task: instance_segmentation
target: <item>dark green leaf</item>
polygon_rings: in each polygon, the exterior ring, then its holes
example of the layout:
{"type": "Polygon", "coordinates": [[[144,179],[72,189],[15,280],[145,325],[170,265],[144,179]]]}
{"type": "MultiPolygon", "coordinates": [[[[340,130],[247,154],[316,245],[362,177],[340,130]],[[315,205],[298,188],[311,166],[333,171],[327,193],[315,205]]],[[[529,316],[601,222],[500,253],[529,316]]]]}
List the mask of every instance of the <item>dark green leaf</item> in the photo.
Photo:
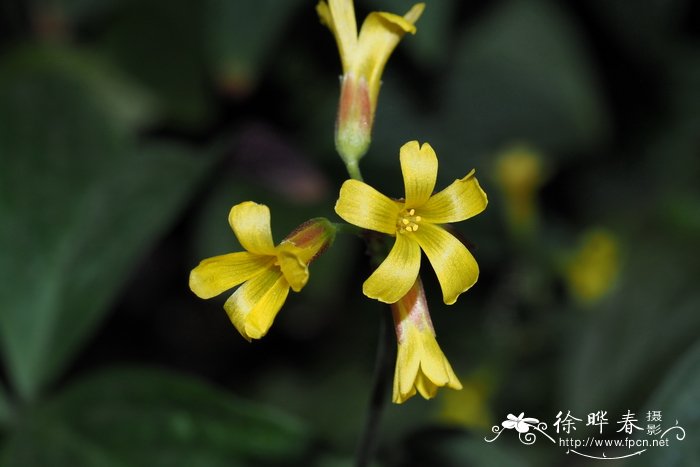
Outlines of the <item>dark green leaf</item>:
{"type": "Polygon", "coordinates": [[[684,433],[675,427],[666,434],[670,444],[666,447],[657,447],[644,454],[639,461],[628,465],[636,467],[690,467],[700,465],[700,397],[700,340],[672,367],[647,404],[643,413],[650,411],[661,411],[662,420],[660,424],[663,431],[677,425],[682,428],[684,433]]]}
{"type": "Polygon", "coordinates": [[[206,93],[206,81],[202,43],[202,10],[199,3],[185,0],[146,0],[135,2],[126,2],[98,39],[98,51],[111,59],[153,93],[157,100],[159,108],[167,119],[167,123],[188,128],[201,128],[211,118],[211,104],[206,93]]]}
{"type": "MultiPolygon", "coordinates": [[[[21,81],[31,76],[34,83],[26,83],[27,87],[49,86],[48,82],[54,78],[68,82],[72,85],[83,88],[83,92],[91,99],[98,101],[100,105],[109,110],[109,114],[114,124],[128,128],[140,128],[153,122],[157,115],[156,102],[146,89],[135,85],[125,73],[97,54],[58,46],[18,48],[4,59],[0,79],[4,86],[22,86],[21,81]]],[[[15,96],[17,100],[25,99],[20,96],[15,96]]],[[[11,94],[8,89],[4,94],[11,94]]]]}
{"type": "Polygon", "coordinates": [[[424,429],[411,436],[400,448],[402,452],[396,456],[403,460],[398,465],[416,466],[421,465],[438,465],[442,467],[488,467],[496,465],[514,467],[523,467],[531,465],[527,460],[517,455],[513,449],[504,443],[487,443],[483,438],[473,436],[467,433],[444,429],[424,429]]]}
{"type": "Polygon", "coordinates": [[[58,374],[98,323],[139,257],[165,230],[208,165],[208,161],[176,147],[137,145],[130,133],[135,109],[116,107],[88,73],[62,65],[57,58],[41,62],[17,60],[0,70],[0,152],[0,242],[9,246],[0,263],[0,337],[8,372],[17,391],[24,398],[33,398],[41,387],[58,374]]]}
{"type": "Polygon", "coordinates": [[[498,5],[484,20],[468,31],[457,45],[458,58],[454,72],[449,76],[445,96],[447,114],[444,121],[447,141],[460,148],[464,154],[486,157],[502,146],[514,142],[525,141],[547,151],[577,151],[599,141],[606,132],[608,123],[581,38],[571,20],[556,2],[512,0],[498,5]]]}
{"type": "Polygon", "coordinates": [[[12,409],[9,402],[6,391],[4,386],[0,384],[0,427],[1,427],[8,423],[11,417],[12,409]]]}
{"type": "Polygon", "coordinates": [[[35,21],[43,17],[48,19],[52,17],[54,21],[65,21],[69,27],[74,27],[99,18],[113,9],[119,2],[119,0],[33,0],[31,9],[32,13],[35,17],[35,21]]]}
{"type": "Polygon", "coordinates": [[[293,28],[289,21],[296,8],[303,4],[307,7],[307,15],[315,15],[314,4],[297,0],[281,2],[272,0],[261,0],[245,2],[233,2],[225,0],[208,0],[205,4],[205,37],[209,60],[220,84],[233,93],[244,93],[254,86],[259,77],[264,60],[269,58],[270,49],[281,36],[287,26],[293,28]]]}
{"type": "Polygon", "coordinates": [[[654,387],[654,383],[677,357],[695,341],[700,327],[700,316],[697,312],[700,303],[695,284],[698,268],[686,255],[657,247],[664,244],[660,241],[627,243],[629,250],[635,252],[623,268],[623,275],[615,292],[596,309],[590,311],[587,321],[582,323],[580,315],[573,328],[564,331],[563,336],[567,351],[564,357],[566,383],[563,387],[564,400],[562,404],[573,412],[603,407],[611,411],[628,409],[640,406],[654,387]]]}
{"type": "Polygon", "coordinates": [[[304,465],[299,461],[309,446],[308,432],[299,422],[282,413],[234,397],[230,394],[187,377],[166,372],[137,369],[120,369],[101,373],[75,383],[54,399],[27,416],[7,443],[0,459],[5,466],[31,467],[35,466],[70,467],[95,466],[164,467],[282,465],[304,465]]]}

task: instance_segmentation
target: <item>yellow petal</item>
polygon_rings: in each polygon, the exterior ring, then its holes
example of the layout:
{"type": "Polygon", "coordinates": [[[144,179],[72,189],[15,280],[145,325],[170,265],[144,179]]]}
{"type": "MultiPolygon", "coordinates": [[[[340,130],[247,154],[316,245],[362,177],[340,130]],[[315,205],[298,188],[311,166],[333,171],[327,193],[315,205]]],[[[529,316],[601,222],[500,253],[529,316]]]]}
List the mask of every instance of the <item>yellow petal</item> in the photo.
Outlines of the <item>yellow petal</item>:
{"type": "Polygon", "coordinates": [[[274,244],[272,238],[270,223],[270,212],[267,206],[249,201],[247,201],[234,206],[229,213],[229,223],[240,243],[248,252],[264,255],[274,255],[274,244]]]}
{"type": "Polygon", "coordinates": [[[277,268],[267,270],[243,284],[224,304],[224,308],[228,314],[231,321],[245,339],[259,339],[266,334],[273,322],[276,315],[285,301],[289,291],[289,285],[283,275],[277,268]]]}
{"type": "Polygon", "coordinates": [[[336,213],[343,219],[352,224],[363,228],[393,235],[396,231],[396,224],[399,212],[399,204],[379,192],[365,183],[355,180],[347,180],[341,187],[340,194],[335,206],[336,213]]]}
{"type": "Polygon", "coordinates": [[[438,167],[438,161],[435,152],[429,144],[425,142],[421,147],[417,141],[412,141],[403,145],[400,150],[400,159],[404,182],[405,190],[405,205],[406,209],[419,207],[426,203],[431,196],[435,187],[438,167]]]}
{"type": "Polygon", "coordinates": [[[453,389],[462,389],[462,386],[447,359],[439,346],[435,337],[432,333],[422,332],[423,344],[423,355],[421,359],[421,371],[431,382],[440,387],[449,387],[453,389]]]}
{"type": "Polygon", "coordinates": [[[277,256],[279,266],[285,278],[294,292],[299,292],[306,284],[309,277],[309,273],[307,265],[292,249],[298,249],[292,245],[286,244],[290,247],[285,249],[285,245],[280,245],[277,256]]]}
{"type": "Polygon", "coordinates": [[[272,264],[274,258],[256,255],[246,252],[238,252],[205,259],[191,271],[189,278],[189,287],[198,297],[206,299],[216,296],[238,285],[260,273],[272,264]]]}
{"type": "Polygon", "coordinates": [[[400,392],[399,381],[401,376],[399,366],[396,364],[393,383],[392,396],[392,402],[396,404],[400,404],[404,402],[415,394],[415,388],[412,394],[403,394],[400,392]]]}
{"type": "Polygon", "coordinates": [[[414,5],[408,13],[403,17],[394,14],[382,12],[373,12],[368,15],[360,30],[354,62],[350,65],[352,70],[345,70],[356,72],[358,76],[365,76],[368,82],[371,94],[370,99],[372,103],[376,104],[382,72],[389,57],[400,40],[406,32],[413,34],[417,31],[414,25],[422,13],[425,6],[423,3],[414,5]]]}
{"type": "Polygon", "coordinates": [[[352,62],[356,47],[357,41],[357,27],[354,6],[352,0],[330,0],[330,5],[324,1],[318,3],[316,9],[322,23],[328,27],[334,34],[341,58],[344,73],[348,71],[351,62],[352,62]]]}
{"type": "MultiPolygon", "coordinates": [[[[414,5],[405,15],[404,13],[403,19],[412,25],[416,23],[422,14],[425,8],[425,3],[420,3],[414,5]]],[[[415,34],[415,26],[412,31],[408,31],[415,34]]]]}
{"type": "Polygon", "coordinates": [[[444,303],[449,305],[454,303],[460,294],[469,289],[478,279],[479,269],[475,259],[464,245],[441,227],[424,222],[413,235],[424,251],[437,275],[442,290],[444,303]]]}
{"type": "Polygon", "coordinates": [[[487,197],[485,193],[481,188],[475,176],[475,171],[472,170],[468,175],[461,179],[457,180],[440,192],[431,197],[421,208],[421,215],[426,221],[439,224],[457,222],[467,219],[476,215],[483,211],[486,207],[487,203],[487,197]]]}
{"type": "Polygon", "coordinates": [[[416,280],[420,266],[420,249],[417,243],[407,234],[399,234],[392,249],[387,257],[363,284],[363,293],[369,297],[387,303],[395,303],[405,295],[411,288],[416,280]]]}
{"type": "Polygon", "coordinates": [[[426,375],[419,371],[416,378],[415,386],[423,398],[428,399],[432,399],[437,393],[438,386],[428,378],[427,379],[426,375]]]}
{"type": "Polygon", "coordinates": [[[408,330],[403,341],[398,345],[397,358],[394,379],[393,395],[392,399],[394,403],[402,403],[414,395],[416,391],[414,383],[420,366],[419,351],[418,347],[419,341],[409,335],[409,331],[417,332],[414,329],[408,330]]]}
{"type": "Polygon", "coordinates": [[[402,403],[418,392],[422,397],[429,399],[435,396],[439,387],[447,387],[459,390],[462,386],[447,359],[438,345],[431,328],[426,327],[420,330],[414,325],[413,320],[409,317],[402,322],[404,329],[404,338],[399,344],[395,373],[392,399],[394,403],[402,403]]]}

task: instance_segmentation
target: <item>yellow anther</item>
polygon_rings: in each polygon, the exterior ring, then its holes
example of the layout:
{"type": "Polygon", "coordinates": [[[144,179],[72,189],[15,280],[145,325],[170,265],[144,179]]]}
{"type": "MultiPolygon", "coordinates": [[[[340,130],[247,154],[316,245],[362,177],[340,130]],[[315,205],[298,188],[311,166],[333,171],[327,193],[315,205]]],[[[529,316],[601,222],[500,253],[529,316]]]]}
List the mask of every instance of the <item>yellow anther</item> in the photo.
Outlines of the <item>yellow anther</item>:
{"type": "Polygon", "coordinates": [[[416,210],[412,208],[403,211],[397,220],[397,230],[400,232],[416,232],[418,229],[418,223],[422,220],[421,216],[415,216],[416,210]]]}

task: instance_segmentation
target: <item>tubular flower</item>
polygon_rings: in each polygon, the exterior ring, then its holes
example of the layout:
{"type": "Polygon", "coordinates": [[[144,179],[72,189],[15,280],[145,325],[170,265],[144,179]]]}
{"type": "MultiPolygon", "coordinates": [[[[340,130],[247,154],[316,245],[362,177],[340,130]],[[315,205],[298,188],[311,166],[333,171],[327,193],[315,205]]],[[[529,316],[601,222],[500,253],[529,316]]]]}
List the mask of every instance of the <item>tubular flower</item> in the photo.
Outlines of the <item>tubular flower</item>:
{"type": "Polygon", "coordinates": [[[335,227],[325,218],[312,219],[301,225],[278,245],[274,247],[270,224],[270,213],[267,206],[248,201],[232,207],[229,216],[229,223],[240,243],[246,251],[227,254],[205,259],[190,272],[189,287],[199,297],[205,299],[211,298],[241,284],[225,303],[224,308],[237,330],[248,340],[261,338],[266,334],[291,289],[297,293],[306,285],[309,275],[308,266],[334,239],[335,227]]]}
{"type": "Polygon", "coordinates": [[[473,170],[463,178],[455,181],[439,193],[432,194],[436,182],[438,163],[435,153],[427,142],[420,147],[416,140],[405,144],[400,150],[400,159],[405,188],[405,199],[397,200],[390,199],[365,183],[357,180],[348,180],[342,185],[335,210],[338,215],[348,222],[363,228],[384,233],[395,237],[395,242],[389,254],[363,285],[363,294],[386,303],[394,303],[407,294],[418,276],[422,248],[433,267],[440,283],[445,304],[453,304],[461,293],[469,289],[477,280],[479,271],[477,263],[464,244],[446,231],[441,225],[471,218],[484,210],[487,204],[487,197],[479,185],[473,170]]]}
{"type": "Polygon", "coordinates": [[[343,72],[341,83],[341,93],[336,128],[336,147],[346,163],[356,165],[358,160],[364,155],[370,144],[372,127],[383,69],[390,55],[405,33],[415,34],[416,30],[414,24],[420,17],[425,7],[422,3],[414,5],[404,16],[383,12],[371,12],[363,23],[358,36],[353,0],[331,0],[318,2],[317,9],[321,22],[327,26],[335,36],[341,59],[343,72]]]}
{"type": "Polygon", "coordinates": [[[447,387],[458,390],[463,389],[461,384],[437,343],[428,308],[421,280],[417,278],[413,286],[406,295],[397,302],[391,305],[398,343],[398,349],[392,397],[394,403],[402,403],[414,395],[418,391],[424,398],[429,399],[436,395],[438,387],[447,387]]]}

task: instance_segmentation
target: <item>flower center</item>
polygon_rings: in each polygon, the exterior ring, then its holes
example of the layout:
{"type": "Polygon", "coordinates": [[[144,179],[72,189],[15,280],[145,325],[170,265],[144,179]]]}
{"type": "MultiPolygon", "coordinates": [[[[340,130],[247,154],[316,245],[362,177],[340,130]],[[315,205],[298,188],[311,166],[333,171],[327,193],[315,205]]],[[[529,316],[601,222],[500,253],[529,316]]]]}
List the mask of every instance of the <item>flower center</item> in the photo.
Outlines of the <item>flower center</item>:
{"type": "Polygon", "coordinates": [[[397,232],[401,233],[410,232],[414,232],[418,230],[419,224],[422,219],[420,215],[416,215],[415,209],[412,208],[407,210],[405,208],[399,215],[397,221],[397,232]]]}

